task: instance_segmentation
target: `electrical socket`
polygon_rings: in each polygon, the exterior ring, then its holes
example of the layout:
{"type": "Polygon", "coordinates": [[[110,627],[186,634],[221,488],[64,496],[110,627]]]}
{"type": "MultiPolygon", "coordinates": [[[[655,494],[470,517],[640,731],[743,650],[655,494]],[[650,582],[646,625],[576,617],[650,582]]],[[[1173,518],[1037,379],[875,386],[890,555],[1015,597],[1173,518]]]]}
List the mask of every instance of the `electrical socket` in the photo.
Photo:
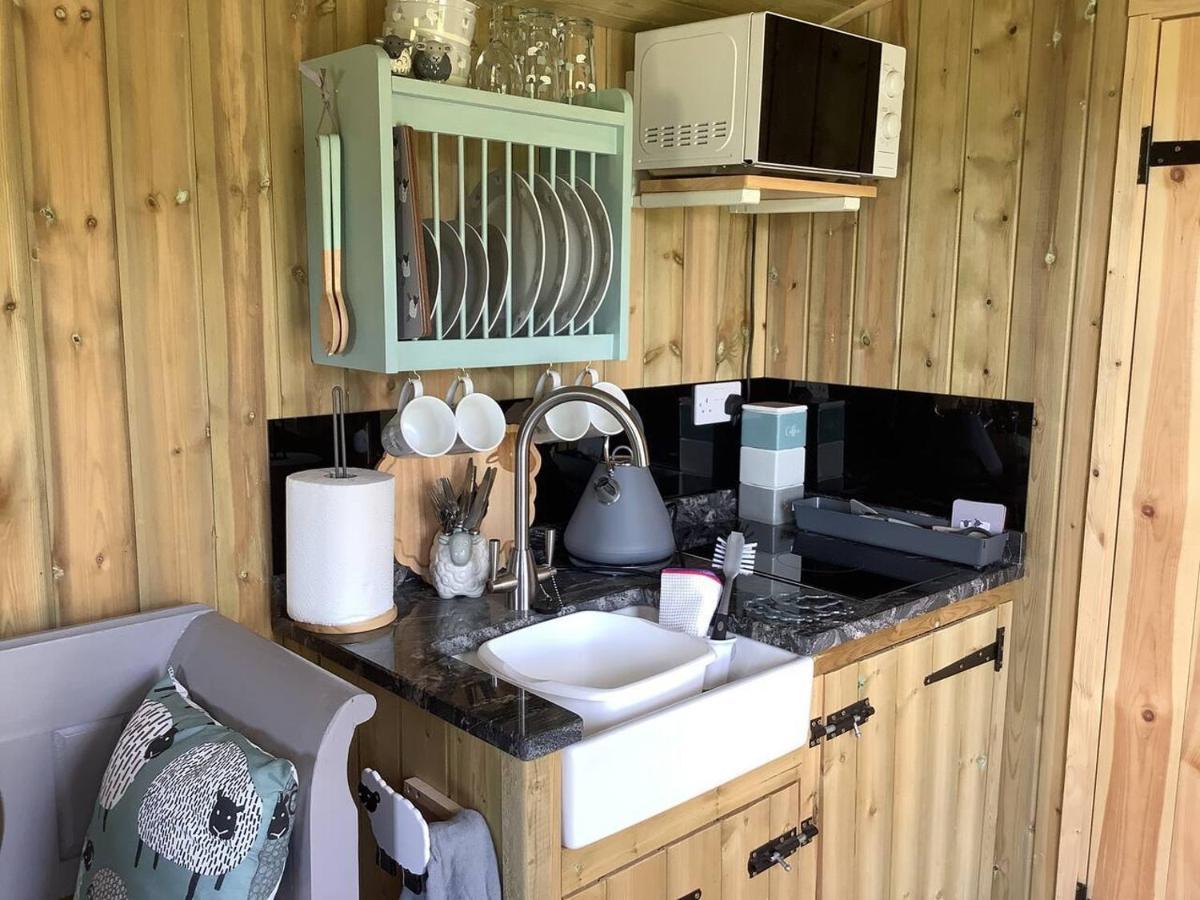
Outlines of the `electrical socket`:
{"type": "Polygon", "coordinates": [[[725,410],[726,399],[731,396],[742,396],[741,383],[737,381],[701,384],[693,385],[693,424],[697,426],[727,422],[731,421],[731,417],[725,410]]]}

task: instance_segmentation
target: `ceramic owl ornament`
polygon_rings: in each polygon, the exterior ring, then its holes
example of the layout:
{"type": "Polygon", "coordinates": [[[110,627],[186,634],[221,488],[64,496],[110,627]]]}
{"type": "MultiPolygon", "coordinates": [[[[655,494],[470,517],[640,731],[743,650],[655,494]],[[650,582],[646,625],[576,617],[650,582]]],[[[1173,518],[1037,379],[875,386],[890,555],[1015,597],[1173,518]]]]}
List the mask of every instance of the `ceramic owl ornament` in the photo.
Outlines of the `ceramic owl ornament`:
{"type": "Polygon", "coordinates": [[[463,531],[457,531],[451,534],[439,533],[435,536],[430,555],[430,575],[435,588],[442,600],[460,596],[479,598],[486,588],[489,568],[487,542],[480,534],[463,531]]]}

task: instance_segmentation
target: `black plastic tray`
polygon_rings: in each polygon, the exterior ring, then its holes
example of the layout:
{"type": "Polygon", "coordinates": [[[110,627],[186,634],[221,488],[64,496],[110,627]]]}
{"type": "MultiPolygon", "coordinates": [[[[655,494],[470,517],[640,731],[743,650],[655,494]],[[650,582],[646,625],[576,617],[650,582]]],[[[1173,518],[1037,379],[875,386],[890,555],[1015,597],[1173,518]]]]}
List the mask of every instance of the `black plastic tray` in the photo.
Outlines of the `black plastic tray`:
{"type": "Polygon", "coordinates": [[[870,506],[882,515],[923,527],[917,528],[852,513],[849,500],[820,496],[810,496],[794,501],[793,512],[797,527],[801,530],[903,552],[925,556],[979,568],[998,562],[1002,557],[1010,534],[1006,532],[986,538],[932,531],[931,526],[949,524],[948,519],[874,505],[870,506]]]}

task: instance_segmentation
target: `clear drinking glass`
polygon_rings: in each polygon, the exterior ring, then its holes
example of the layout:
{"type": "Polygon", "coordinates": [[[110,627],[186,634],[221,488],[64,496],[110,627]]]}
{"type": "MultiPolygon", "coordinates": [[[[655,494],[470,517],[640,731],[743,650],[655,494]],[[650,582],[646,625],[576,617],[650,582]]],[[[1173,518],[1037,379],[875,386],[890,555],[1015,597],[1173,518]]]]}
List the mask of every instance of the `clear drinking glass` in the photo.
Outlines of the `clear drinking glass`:
{"type": "Polygon", "coordinates": [[[557,17],[548,11],[537,9],[524,9],[519,12],[519,46],[524,49],[518,54],[522,57],[521,67],[524,84],[523,92],[526,96],[537,99],[556,100],[561,99],[560,72],[562,59],[557,30],[557,17]]]}
{"type": "Polygon", "coordinates": [[[594,55],[594,24],[590,19],[578,17],[566,17],[559,22],[559,30],[562,37],[562,86],[563,98],[569,102],[573,98],[596,91],[594,55]]]}
{"type": "Polygon", "coordinates": [[[492,3],[489,24],[489,42],[480,53],[474,68],[474,86],[481,90],[504,94],[522,94],[522,73],[516,57],[506,39],[507,24],[503,3],[492,3]]]}

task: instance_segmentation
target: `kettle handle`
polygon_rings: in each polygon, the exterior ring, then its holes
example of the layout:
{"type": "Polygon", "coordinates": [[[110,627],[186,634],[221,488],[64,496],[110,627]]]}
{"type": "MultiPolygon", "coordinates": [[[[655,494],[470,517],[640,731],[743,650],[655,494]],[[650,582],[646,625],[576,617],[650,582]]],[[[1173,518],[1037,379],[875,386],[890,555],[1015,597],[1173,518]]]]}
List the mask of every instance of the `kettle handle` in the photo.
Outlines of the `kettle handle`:
{"type": "Polygon", "coordinates": [[[604,458],[606,464],[610,470],[617,465],[632,465],[634,461],[634,456],[631,447],[627,445],[620,445],[609,453],[608,444],[608,438],[606,438],[604,458]]]}

